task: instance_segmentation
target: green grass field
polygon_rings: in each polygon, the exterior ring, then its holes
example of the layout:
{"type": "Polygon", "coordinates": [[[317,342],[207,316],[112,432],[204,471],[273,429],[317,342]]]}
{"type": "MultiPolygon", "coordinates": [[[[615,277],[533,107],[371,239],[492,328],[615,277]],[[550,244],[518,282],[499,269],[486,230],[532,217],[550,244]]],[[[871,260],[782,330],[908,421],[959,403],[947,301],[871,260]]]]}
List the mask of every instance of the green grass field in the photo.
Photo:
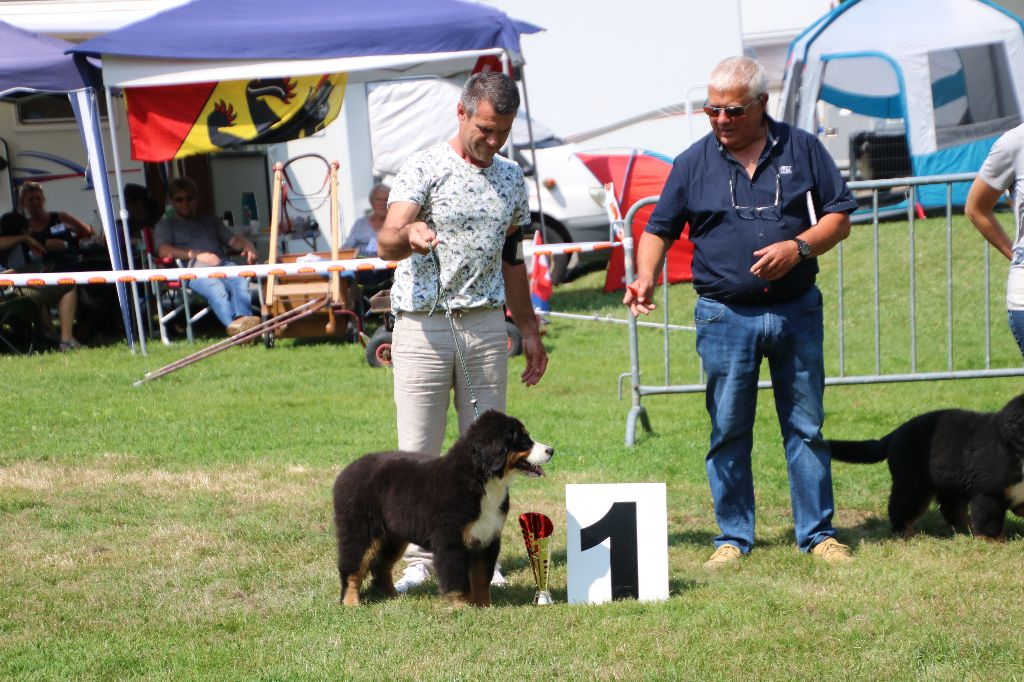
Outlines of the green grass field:
{"type": "MultiPolygon", "coordinates": [[[[700,393],[645,398],[654,430],[629,450],[623,444],[629,401],[617,399],[618,376],[629,369],[626,328],[591,322],[555,320],[545,336],[552,363],[541,385],[510,387],[509,409],[557,451],[545,478],[516,480],[501,556],[511,586],[494,592],[495,608],[453,610],[429,587],[393,601],[370,601],[356,610],[339,607],[329,489],[340,467],[366,451],[392,448],[395,442],[390,372],[367,367],[360,346],[281,341],[275,349],[236,348],[137,389],[131,382],[195,348],[152,344],[149,356],[131,355],[123,345],[0,360],[7,411],[0,456],[0,679],[101,679],[691,679],[1024,680],[1024,639],[1020,634],[1024,521],[1010,516],[1006,543],[993,544],[948,532],[934,509],[921,522],[923,533],[909,542],[890,537],[885,511],[890,476],[885,466],[834,465],[837,533],[857,553],[854,563],[834,568],[796,552],[783,456],[770,391],[760,394],[754,453],[758,513],[757,548],[737,569],[711,575],[702,569],[716,531],[703,466],[709,424],[700,393]],[[665,482],[668,490],[670,598],[665,602],[566,605],[564,485],[594,482],[665,482]],[[553,607],[534,608],[532,575],[515,518],[522,511],[542,511],[554,519],[553,607]]],[[[952,406],[994,411],[1022,390],[1020,377],[828,387],[826,436],[848,438],[879,436],[917,412],[952,406]]],[[[941,220],[918,225],[918,365],[927,371],[946,367],[944,237],[941,220]]],[[[960,220],[954,234],[956,368],[978,368],[985,364],[979,330],[985,319],[977,287],[982,239],[960,220]]],[[[897,291],[906,272],[907,226],[896,223],[881,226],[886,242],[882,318],[884,371],[904,371],[909,355],[906,293],[897,291]]],[[[862,300],[870,289],[870,253],[857,233],[845,244],[846,374],[873,372],[873,321],[862,300]]],[[[555,310],[624,317],[619,295],[602,295],[603,272],[556,289],[555,310]]],[[[1005,264],[994,256],[992,322],[994,366],[1020,366],[1020,355],[1007,329],[1002,299],[1005,264]]],[[[672,382],[698,380],[691,333],[672,333],[672,382]]],[[[644,381],[662,381],[661,333],[640,330],[644,381]]],[[[836,313],[835,255],[823,259],[820,280],[832,326],[836,313]]],[[[689,323],[694,295],[687,285],[672,287],[672,321],[689,323]]],[[[828,331],[829,373],[838,374],[838,340],[828,331]]],[[[509,374],[517,377],[523,359],[514,359],[509,374]]]]}

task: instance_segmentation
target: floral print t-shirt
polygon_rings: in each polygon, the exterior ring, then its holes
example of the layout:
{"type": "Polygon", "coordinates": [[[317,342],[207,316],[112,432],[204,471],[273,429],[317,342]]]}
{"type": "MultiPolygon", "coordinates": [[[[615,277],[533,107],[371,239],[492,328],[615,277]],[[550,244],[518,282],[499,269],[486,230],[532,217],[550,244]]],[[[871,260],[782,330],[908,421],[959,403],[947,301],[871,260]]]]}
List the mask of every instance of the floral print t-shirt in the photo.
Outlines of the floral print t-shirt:
{"type": "Polygon", "coordinates": [[[402,201],[416,203],[421,207],[417,219],[425,222],[440,238],[436,250],[440,265],[440,274],[433,256],[414,253],[399,263],[391,291],[391,304],[394,311],[425,312],[435,307],[440,277],[442,296],[435,309],[443,310],[447,301],[452,309],[494,308],[504,306],[505,298],[501,254],[508,226],[530,224],[528,200],[522,169],[515,163],[496,155],[486,169],[465,162],[446,140],[413,155],[403,165],[391,187],[388,204],[402,201]]]}

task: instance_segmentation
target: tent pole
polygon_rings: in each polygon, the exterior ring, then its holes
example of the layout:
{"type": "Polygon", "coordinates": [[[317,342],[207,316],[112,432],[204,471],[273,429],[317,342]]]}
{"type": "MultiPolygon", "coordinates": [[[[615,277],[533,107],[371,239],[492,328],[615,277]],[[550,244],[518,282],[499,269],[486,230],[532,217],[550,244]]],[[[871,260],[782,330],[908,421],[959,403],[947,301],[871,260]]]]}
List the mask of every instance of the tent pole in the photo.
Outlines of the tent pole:
{"type": "MultiPolygon", "coordinates": [[[[110,86],[104,86],[104,92],[108,115],[108,120],[117,191],[119,213],[128,266],[131,271],[135,269],[128,224],[129,214],[124,204],[122,194],[124,188],[117,137],[117,113],[113,105],[113,100],[110,86]]],[[[143,323],[138,283],[133,281],[131,285],[137,329],[141,351],[144,356],[148,354],[146,340],[146,330],[143,323]]]]}
{"type": "MultiPolygon", "coordinates": [[[[526,119],[533,174],[533,181],[535,186],[541,235],[545,244],[551,243],[549,238],[542,206],[541,188],[535,150],[535,142],[532,127],[532,120],[530,114],[530,109],[525,76],[525,63],[519,66],[520,79],[522,83],[523,99],[526,112],[526,119]]],[[[506,51],[502,57],[503,63],[509,58],[506,51]]]]}

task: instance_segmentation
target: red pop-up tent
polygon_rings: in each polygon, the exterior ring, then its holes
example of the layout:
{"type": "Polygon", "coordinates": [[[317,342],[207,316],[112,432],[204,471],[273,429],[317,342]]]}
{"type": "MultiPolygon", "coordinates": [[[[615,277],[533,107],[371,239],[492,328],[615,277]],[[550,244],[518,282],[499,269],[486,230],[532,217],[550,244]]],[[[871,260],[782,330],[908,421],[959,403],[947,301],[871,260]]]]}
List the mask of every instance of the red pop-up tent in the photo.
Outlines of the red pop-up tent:
{"type": "MultiPolygon", "coordinates": [[[[579,157],[598,180],[604,183],[613,183],[619,207],[624,217],[635,203],[642,198],[659,195],[671,168],[671,163],[668,159],[648,152],[634,151],[630,153],[603,154],[599,153],[579,153],[579,157]]],[[[681,238],[674,243],[668,254],[667,272],[662,275],[661,282],[666,276],[669,284],[692,281],[691,265],[693,245],[689,238],[689,226],[685,225],[681,238]]],[[[625,270],[622,249],[614,249],[610,258],[604,288],[605,292],[622,290],[625,286],[625,270]]],[[[631,229],[635,243],[639,242],[640,237],[655,206],[651,205],[639,209],[635,215],[631,229]]]]}

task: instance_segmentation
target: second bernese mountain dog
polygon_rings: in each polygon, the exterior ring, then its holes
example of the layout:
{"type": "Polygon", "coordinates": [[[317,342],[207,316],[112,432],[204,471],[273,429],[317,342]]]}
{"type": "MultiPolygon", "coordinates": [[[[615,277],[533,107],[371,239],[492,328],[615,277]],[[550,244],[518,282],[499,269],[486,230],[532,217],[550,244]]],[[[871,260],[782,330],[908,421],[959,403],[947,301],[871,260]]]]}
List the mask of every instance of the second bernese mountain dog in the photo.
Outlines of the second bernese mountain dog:
{"type": "Polygon", "coordinates": [[[887,461],[892,479],[888,510],[893,532],[906,538],[914,535],[914,523],[928,508],[933,499],[937,500],[942,517],[956,530],[968,530],[976,536],[994,540],[1002,539],[1006,512],[1011,509],[1017,516],[1024,516],[1024,398],[1024,394],[1009,401],[999,412],[985,413],[956,409],[939,410],[920,415],[906,422],[879,440],[853,441],[829,440],[833,460],[855,463],[869,463],[887,461]]]}
{"type": "Polygon", "coordinates": [[[544,474],[540,466],[551,460],[553,448],[534,441],[518,419],[493,410],[484,413],[455,443],[444,456],[401,451],[368,454],[345,467],[337,477],[333,490],[334,515],[338,544],[338,567],[343,605],[359,605],[359,589],[367,573],[371,573],[373,586],[386,596],[396,596],[391,570],[410,542],[432,551],[440,592],[457,605],[490,606],[490,580],[499,554],[502,529],[509,509],[509,484],[512,473],[521,472],[534,477],[544,474]]]}

